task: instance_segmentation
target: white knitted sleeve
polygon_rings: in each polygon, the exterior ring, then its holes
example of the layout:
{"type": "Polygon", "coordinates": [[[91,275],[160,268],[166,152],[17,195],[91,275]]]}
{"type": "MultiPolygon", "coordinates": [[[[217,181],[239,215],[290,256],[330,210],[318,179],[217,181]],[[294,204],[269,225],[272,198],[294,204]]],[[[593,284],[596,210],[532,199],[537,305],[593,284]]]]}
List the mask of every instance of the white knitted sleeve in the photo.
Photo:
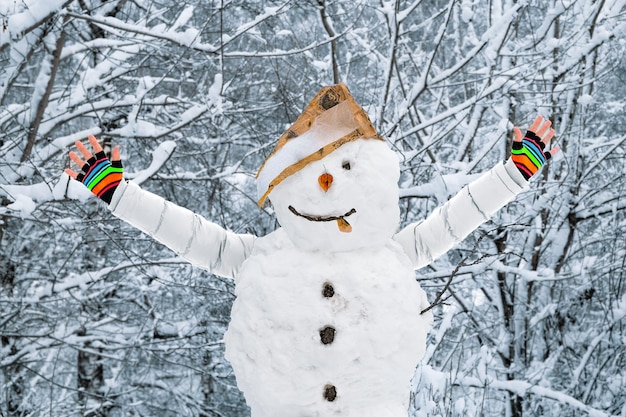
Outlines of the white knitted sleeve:
{"type": "Polygon", "coordinates": [[[415,269],[425,266],[446,252],[463,239],[485,221],[489,220],[494,213],[513,199],[526,187],[527,183],[510,159],[506,164],[499,164],[469,184],[447,202],[438,208],[421,222],[409,224],[394,236],[394,240],[400,244],[412,262],[415,269]]]}
{"type": "Polygon", "coordinates": [[[176,205],[152,193],[142,189],[136,183],[122,181],[112,198],[109,208],[115,216],[127,222],[160,242],[191,263],[218,275],[235,279],[241,266],[252,250],[256,237],[248,234],[238,234],[228,231],[185,208],[176,205]]]}

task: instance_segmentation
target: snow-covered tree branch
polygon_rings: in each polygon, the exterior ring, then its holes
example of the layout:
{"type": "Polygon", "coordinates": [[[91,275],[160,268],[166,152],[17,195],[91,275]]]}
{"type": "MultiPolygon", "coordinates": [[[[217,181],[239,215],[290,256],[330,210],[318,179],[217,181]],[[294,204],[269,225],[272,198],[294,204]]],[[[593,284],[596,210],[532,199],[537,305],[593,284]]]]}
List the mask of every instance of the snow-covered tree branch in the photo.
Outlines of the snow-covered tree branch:
{"type": "Polygon", "coordinates": [[[272,210],[256,208],[255,173],[281,134],[321,86],[344,81],[400,157],[401,165],[400,194],[403,225],[422,219],[484,170],[509,157],[512,126],[527,127],[538,112],[553,121],[561,154],[519,198],[452,251],[415,275],[432,300],[436,322],[425,361],[415,377],[411,416],[626,416],[625,280],[626,238],[626,127],[625,0],[496,0],[283,1],[22,0],[0,0],[0,387],[0,416],[245,416],[248,412],[223,354],[222,339],[235,293],[231,282],[186,265],[166,249],[116,219],[63,173],[72,144],[97,134],[107,153],[119,143],[126,174],[142,186],[231,230],[263,236],[276,228],[272,210]]]}

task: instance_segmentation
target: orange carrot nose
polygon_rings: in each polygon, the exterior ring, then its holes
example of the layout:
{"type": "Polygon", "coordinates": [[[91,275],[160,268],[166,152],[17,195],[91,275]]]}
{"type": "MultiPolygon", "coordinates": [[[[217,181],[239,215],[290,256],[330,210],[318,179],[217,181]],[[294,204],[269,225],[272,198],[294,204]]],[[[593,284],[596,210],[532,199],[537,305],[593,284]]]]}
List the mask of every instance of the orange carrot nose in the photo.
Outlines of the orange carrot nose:
{"type": "Polygon", "coordinates": [[[320,175],[318,179],[318,181],[320,185],[325,192],[329,189],[333,181],[333,177],[331,174],[325,173],[321,175],[320,175]]]}

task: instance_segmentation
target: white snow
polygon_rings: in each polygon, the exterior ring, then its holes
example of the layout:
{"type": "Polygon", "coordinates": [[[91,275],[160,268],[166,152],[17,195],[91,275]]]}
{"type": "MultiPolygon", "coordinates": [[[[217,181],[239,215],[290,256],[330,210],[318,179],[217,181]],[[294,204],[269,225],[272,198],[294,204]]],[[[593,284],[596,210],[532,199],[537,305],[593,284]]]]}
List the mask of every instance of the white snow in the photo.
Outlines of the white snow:
{"type": "Polygon", "coordinates": [[[0,15],[8,15],[7,30],[0,30],[0,48],[8,43],[17,41],[22,38],[29,29],[62,7],[66,0],[23,0],[19,1],[6,1],[0,3],[0,15]]]}
{"type": "Polygon", "coordinates": [[[410,381],[426,347],[426,337],[432,321],[431,313],[420,315],[421,310],[429,306],[425,294],[415,280],[413,268],[401,247],[391,239],[398,226],[399,218],[397,181],[399,176],[398,158],[382,140],[360,139],[343,145],[322,159],[311,163],[279,184],[269,196],[281,228],[268,236],[258,238],[236,281],[236,300],[232,310],[230,327],[225,337],[227,358],[234,367],[238,385],[245,395],[253,417],[329,416],[360,417],[407,416],[410,381]],[[344,218],[353,227],[351,232],[342,231],[337,220],[313,221],[294,215],[289,206],[306,215],[323,217],[340,216],[354,208],[357,212],[344,218]],[[322,344],[320,331],[329,326],[336,330],[331,343],[322,344]],[[319,186],[318,177],[324,173],[332,175],[333,179],[327,192],[319,186]],[[337,396],[332,402],[323,397],[327,386],[333,386],[337,396]],[[332,296],[325,297],[322,290],[329,283],[333,289],[332,296]]]}
{"type": "Polygon", "coordinates": [[[37,205],[30,197],[24,194],[17,194],[14,198],[14,202],[6,206],[10,209],[14,211],[18,211],[24,216],[28,216],[36,209],[37,205]]]}
{"type": "Polygon", "coordinates": [[[117,129],[111,131],[112,134],[118,135],[122,137],[157,137],[163,135],[167,130],[165,127],[158,126],[153,123],[146,120],[139,119],[131,122],[131,121],[121,128],[117,129]]]}
{"type": "Polygon", "coordinates": [[[580,105],[587,105],[591,104],[593,100],[593,96],[589,94],[584,94],[582,95],[581,95],[578,101],[580,105]]]}
{"type": "Polygon", "coordinates": [[[92,196],[91,192],[79,182],[71,181],[67,174],[62,173],[56,184],[49,184],[44,182],[28,185],[0,184],[0,195],[6,195],[13,202],[7,206],[7,209],[14,211],[19,212],[22,217],[30,216],[39,204],[55,200],[60,200],[64,198],[77,199],[83,201],[92,196]]]}
{"type": "Polygon", "coordinates": [[[187,6],[179,15],[177,19],[170,30],[176,30],[183,26],[187,24],[192,17],[193,17],[195,8],[194,6],[187,6]]]}
{"type": "Polygon", "coordinates": [[[35,81],[31,99],[30,110],[30,121],[34,120],[36,114],[39,108],[40,101],[44,95],[46,89],[49,82],[51,73],[52,65],[52,56],[48,56],[41,61],[39,72],[37,77],[35,81]]]}
{"type": "Polygon", "coordinates": [[[310,63],[317,69],[317,71],[321,72],[325,71],[329,69],[331,65],[330,61],[315,60],[310,63]]]}
{"type": "Polygon", "coordinates": [[[223,82],[223,77],[221,73],[215,74],[213,84],[209,87],[208,92],[207,101],[208,99],[207,107],[212,109],[213,116],[222,115],[223,113],[223,101],[222,92],[224,87],[223,82]]]}
{"type": "MultiPolygon", "coordinates": [[[[195,119],[202,114],[207,111],[207,106],[197,104],[192,106],[183,112],[180,116],[181,124],[186,124],[195,119]]],[[[203,138],[201,143],[207,140],[203,138]]]]}
{"type": "Polygon", "coordinates": [[[165,163],[170,158],[176,147],[176,143],[173,141],[163,141],[152,153],[152,163],[145,169],[135,173],[125,173],[124,177],[132,180],[138,184],[141,184],[157,172],[165,163]]]}
{"type": "Polygon", "coordinates": [[[472,9],[473,3],[468,0],[464,0],[461,4],[461,16],[462,20],[466,23],[470,22],[474,14],[473,10],[472,9]]]}

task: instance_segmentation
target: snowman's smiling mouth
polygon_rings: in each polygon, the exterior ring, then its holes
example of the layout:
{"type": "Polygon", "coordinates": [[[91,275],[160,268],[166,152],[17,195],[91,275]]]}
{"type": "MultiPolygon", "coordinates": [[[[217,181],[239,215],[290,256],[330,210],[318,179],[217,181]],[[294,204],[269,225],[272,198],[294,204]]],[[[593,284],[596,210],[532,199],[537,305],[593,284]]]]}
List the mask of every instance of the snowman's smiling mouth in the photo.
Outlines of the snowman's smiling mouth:
{"type": "Polygon", "coordinates": [[[288,208],[293,214],[297,216],[302,217],[310,221],[318,222],[322,222],[337,221],[338,226],[340,231],[348,233],[352,231],[352,227],[345,218],[357,212],[354,208],[342,215],[338,216],[317,216],[304,214],[297,211],[291,204],[288,208]]]}

